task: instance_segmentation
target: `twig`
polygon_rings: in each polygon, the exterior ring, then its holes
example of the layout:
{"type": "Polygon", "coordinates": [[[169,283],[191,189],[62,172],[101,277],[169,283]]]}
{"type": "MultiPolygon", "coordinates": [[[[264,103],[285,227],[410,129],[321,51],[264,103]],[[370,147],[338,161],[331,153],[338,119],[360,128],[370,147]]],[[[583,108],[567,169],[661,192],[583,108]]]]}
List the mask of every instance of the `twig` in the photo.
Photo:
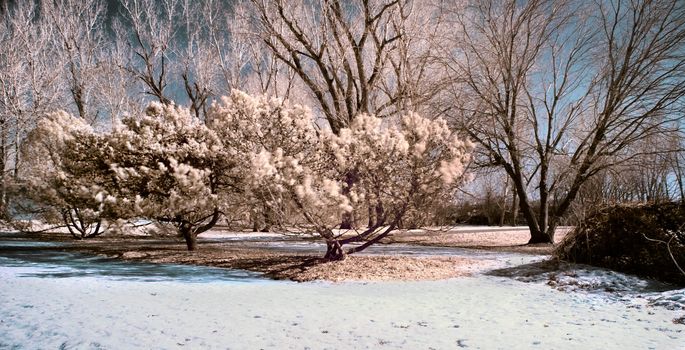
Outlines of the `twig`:
{"type": "Polygon", "coordinates": [[[671,236],[668,242],[662,240],[654,239],[647,237],[645,233],[642,233],[643,237],[649,241],[666,244],[667,250],[673,262],[681,273],[685,276],[685,270],[682,269],[675,258],[671,250],[670,245],[671,241],[675,238],[675,234],[671,236]]]}

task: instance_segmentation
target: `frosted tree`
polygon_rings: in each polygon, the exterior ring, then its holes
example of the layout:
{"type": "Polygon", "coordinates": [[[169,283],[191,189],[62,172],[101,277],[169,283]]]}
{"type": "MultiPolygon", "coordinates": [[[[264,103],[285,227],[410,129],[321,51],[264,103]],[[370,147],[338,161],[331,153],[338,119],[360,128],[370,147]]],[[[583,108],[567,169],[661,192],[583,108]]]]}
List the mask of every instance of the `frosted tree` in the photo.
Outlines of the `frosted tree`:
{"type": "Polygon", "coordinates": [[[319,160],[331,167],[328,174],[310,185],[306,176],[292,174],[290,178],[299,178],[303,181],[295,186],[293,198],[310,222],[315,223],[328,245],[327,258],[340,259],[345,255],[362,250],[386,236],[397,227],[404,216],[418,204],[425,205],[433,200],[440,200],[445,192],[454,191],[461,182],[472,144],[463,142],[451,132],[443,120],[429,120],[413,113],[409,113],[401,118],[399,125],[383,125],[382,120],[373,116],[359,115],[350,127],[343,129],[339,135],[324,133],[320,144],[323,149],[319,160]],[[365,230],[348,237],[334,234],[330,221],[316,216],[320,205],[317,198],[332,196],[339,202],[339,210],[350,212],[368,207],[375,209],[375,222],[365,230]],[[350,173],[356,174],[355,184],[350,190],[345,191],[346,182],[338,180],[350,173]],[[358,246],[344,250],[343,245],[357,242],[364,242],[358,246]],[[347,200],[333,196],[337,190],[341,191],[336,196],[344,195],[347,200]]]}
{"type": "Polygon", "coordinates": [[[462,141],[448,129],[443,120],[432,121],[411,113],[404,116],[398,125],[385,125],[381,119],[367,115],[357,116],[353,124],[334,133],[329,129],[317,127],[310,111],[297,105],[293,106],[277,99],[255,98],[236,91],[229,98],[225,98],[210,111],[215,129],[223,140],[239,142],[246,157],[241,163],[247,164],[252,175],[247,186],[248,192],[267,198],[273,207],[287,203],[296,208],[306,225],[327,242],[326,259],[344,259],[345,255],[360,251],[378,241],[395,229],[404,215],[419,199],[438,198],[435,194],[454,190],[461,181],[471,145],[462,141]],[[341,214],[370,206],[375,207],[377,218],[374,225],[363,231],[339,232],[334,229],[341,214]],[[346,188],[349,174],[355,174],[354,187],[346,188]],[[342,247],[348,244],[362,242],[362,244],[348,249],[342,247]]]}
{"type": "MultiPolygon", "coordinates": [[[[210,127],[216,132],[227,147],[233,150],[232,158],[236,160],[236,164],[241,165],[243,173],[250,174],[255,170],[251,165],[256,155],[264,149],[273,151],[280,149],[292,154],[299,154],[303,157],[311,158],[315,157],[318,142],[317,129],[314,125],[310,109],[299,105],[289,106],[282,99],[263,96],[255,97],[234,89],[229,96],[222,97],[209,111],[210,127]]],[[[267,225],[275,218],[270,215],[281,212],[280,216],[285,216],[282,212],[285,203],[279,202],[280,196],[269,188],[253,182],[247,191],[248,195],[234,200],[234,206],[246,205],[248,209],[256,210],[263,215],[267,225]]]]}
{"type": "Polygon", "coordinates": [[[222,199],[218,190],[233,186],[236,175],[232,173],[233,160],[225,155],[223,145],[215,133],[185,108],[157,103],[152,103],[143,116],[125,118],[106,139],[108,152],[105,156],[113,177],[112,185],[103,192],[94,194],[118,217],[132,217],[145,218],[175,225],[186,242],[188,250],[195,250],[197,246],[197,235],[213,227],[220,217],[222,199]]]}
{"type": "MultiPolygon", "coordinates": [[[[435,80],[442,74],[435,74],[438,65],[429,53],[435,48],[434,32],[443,30],[439,9],[426,2],[416,1],[307,1],[251,0],[255,19],[252,20],[264,44],[278,60],[286,65],[297,75],[299,84],[306,95],[290,96],[301,101],[307,98],[318,113],[325,117],[331,130],[337,134],[341,129],[349,126],[360,113],[371,113],[380,117],[395,116],[405,110],[420,110],[435,94],[435,89],[443,85],[435,80]]],[[[352,228],[352,214],[344,213],[341,222],[341,228],[352,228]]],[[[355,174],[348,174],[346,190],[353,185],[355,174]]]]}
{"type": "Polygon", "coordinates": [[[48,223],[64,225],[75,238],[81,239],[97,236],[103,232],[102,221],[103,206],[98,201],[98,194],[102,193],[105,187],[108,170],[103,158],[102,138],[94,133],[90,125],[81,118],[72,116],[65,112],[61,111],[52,113],[40,120],[35,128],[30,131],[22,148],[23,156],[26,166],[22,168],[21,178],[25,181],[28,196],[33,201],[39,215],[48,223]]]}
{"type": "Polygon", "coordinates": [[[100,222],[105,220],[112,224],[120,224],[127,220],[144,219],[173,224],[184,238],[189,250],[197,249],[197,235],[211,228],[219,219],[224,198],[219,191],[229,192],[229,188],[235,188],[239,176],[233,170],[234,161],[229,157],[217,135],[187,109],[153,102],[142,116],[124,118],[111,132],[97,134],[80,118],[73,117],[64,112],[54,113],[40,122],[30,135],[24,154],[31,165],[23,176],[29,182],[29,191],[37,202],[58,210],[74,236],[84,238],[101,233],[100,222]]]}

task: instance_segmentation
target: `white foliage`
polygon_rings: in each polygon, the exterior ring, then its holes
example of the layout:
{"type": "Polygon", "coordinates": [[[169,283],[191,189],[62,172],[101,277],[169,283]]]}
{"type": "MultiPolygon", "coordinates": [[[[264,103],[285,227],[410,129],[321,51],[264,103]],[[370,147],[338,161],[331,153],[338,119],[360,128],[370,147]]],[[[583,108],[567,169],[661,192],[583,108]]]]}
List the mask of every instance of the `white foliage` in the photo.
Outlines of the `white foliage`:
{"type": "Polygon", "coordinates": [[[220,198],[218,192],[220,183],[219,169],[229,171],[232,163],[225,157],[223,145],[214,132],[183,108],[153,103],[142,116],[124,118],[110,133],[96,134],[86,123],[63,112],[54,113],[41,121],[31,133],[25,152],[27,161],[31,161],[31,172],[25,175],[32,193],[39,194],[37,200],[63,210],[67,208],[78,208],[80,212],[92,218],[127,219],[139,217],[172,221],[195,222],[207,217],[219,206],[220,198]]]}
{"type": "Polygon", "coordinates": [[[90,172],[82,166],[81,160],[94,155],[100,151],[94,141],[97,137],[90,125],[80,118],[76,118],[63,111],[58,111],[47,115],[39,121],[34,129],[30,131],[22,149],[22,155],[25,166],[20,176],[24,181],[32,198],[42,204],[47,204],[62,210],[76,208],[83,209],[90,208],[82,212],[84,221],[94,220],[102,208],[100,204],[105,197],[106,193],[98,183],[98,174],[90,172]]]}
{"type": "Polygon", "coordinates": [[[211,180],[215,166],[222,155],[223,145],[213,131],[200,121],[193,117],[187,109],[153,102],[147,109],[145,115],[136,118],[130,117],[123,120],[108,137],[109,146],[114,150],[110,160],[110,168],[117,180],[116,193],[111,203],[128,203],[128,215],[152,218],[163,218],[172,219],[205,216],[218,206],[219,197],[216,191],[216,184],[211,180]]]}
{"type": "Polygon", "coordinates": [[[246,196],[254,203],[260,202],[279,203],[287,188],[292,188],[295,184],[294,178],[306,175],[307,171],[306,162],[315,156],[318,130],[313,122],[313,117],[309,108],[297,105],[290,105],[280,99],[263,96],[255,97],[234,89],[230,95],[223,98],[212,106],[208,114],[210,128],[214,130],[226,146],[227,151],[245,176],[246,192],[253,196],[246,196]],[[288,169],[289,176],[284,176],[284,169],[288,169]],[[269,182],[270,186],[263,186],[264,182],[269,182]]]}
{"type": "Polygon", "coordinates": [[[451,190],[460,182],[472,145],[453,135],[443,120],[428,120],[412,113],[403,117],[398,125],[386,125],[382,119],[368,115],[358,115],[350,127],[341,129],[337,135],[326,129],[317,128],[310,110],[299,106],[292,106],[282,100],[251,96],[235,90],[230,96],[223,98],[220,103],[214,105],[210,114],[212,125],[224,142],[233,144],[239,151],[238,157],[245,157],[246,172],[250,175],[249,192],[259,198],[291,201],[320,232],[334,227],[339,222],[341,213],[365,208],[369,205],[381,205],[388,214],[388,221],[399,219],[417,198],[451,190]]]}
{"type": "Polygon", "coordinates": [[[459,139],[442,120],[429,120],[411,112],[394,122],[369,115],[358,115],[349,127],[341,129],[338,134],[317,126],[310,110],[278,99],[250,96],[237,90],[212,106],[206,124],[194,117],[187,109],[158,103],[151,103],[143,116],[125,118],[108,134],[96,134],[83,122],[64,113],[57,113],[45,119],[34,132],[34,140],[51,140],[45,144],[37,141],[33,143],[44,154],[54,153],[56,157],[52,164],[52,182],[43,181],[41,189],[54,196],[54,202],[81,199],[78,203],[90,215],[115,219],[141,217],[174,221],[199,222],[218,208],[230,210],[232,190],[238,187],[240,195],[255,203],[266,203],[277,210],[285,206],[297,209],[323,236],[339,223],[341,214],[375,208],[386,225],[395,225],[413,205],[428,198],[441,198],[460,184],[472,145],[459,139]]]}

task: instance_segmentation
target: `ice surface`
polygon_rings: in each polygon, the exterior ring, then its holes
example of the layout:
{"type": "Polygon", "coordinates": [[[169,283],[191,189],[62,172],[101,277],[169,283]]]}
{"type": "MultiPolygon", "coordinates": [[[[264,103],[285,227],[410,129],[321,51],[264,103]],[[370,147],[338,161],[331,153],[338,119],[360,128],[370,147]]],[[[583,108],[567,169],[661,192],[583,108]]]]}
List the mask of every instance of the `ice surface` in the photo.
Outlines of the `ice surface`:
{"type": "Polygon", "coordinates": [[[170,281],[188,283],[229,282],[237,282],[246,283],[255,280],[268,281],[258,273],[242,270],[171,264],[159,264],[125,261],[103,256],[96,256],[66,252],[55,249],[41,249],[47,247],[56,247],[57,243],[46,245],[35,242],[12,242],[0,241],[0,269],[18,277],[60,278],[75,277],[93,277],[99,279],[134,281],[170,281]]]}

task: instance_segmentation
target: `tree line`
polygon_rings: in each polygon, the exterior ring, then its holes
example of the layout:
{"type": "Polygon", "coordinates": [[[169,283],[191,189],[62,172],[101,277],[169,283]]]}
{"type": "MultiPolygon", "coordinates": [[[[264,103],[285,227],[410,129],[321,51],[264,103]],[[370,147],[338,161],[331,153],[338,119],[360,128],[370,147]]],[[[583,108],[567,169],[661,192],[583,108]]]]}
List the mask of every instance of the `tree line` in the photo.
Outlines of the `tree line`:
{"type": "MultiPolygon", "coordinates": [[[[212,126],[212,105],[238,88],[252,96],[267,95],[310,107],[314,126],[340,138],[352,132],[361,115],[382,119],[382,130],[401,130],[403,118],[413,113],[443,121],[461,139],[475,143],[469,168],[475,180],[470,191],[482,198],[490,191],[478,180],[497,174],[497,203],[505,211],[519,215],[531,229],[531,243],[553,241],[556,227],[572,216],[581,216],[586,205],[609,201],[655,200],[664,196],[683,198],[680,125],[685,91],[685,4],[677,0],[529,1],[463,1],[401,0],[303,1],[261,0],[240,1],[122,0],[116,2],[61,0],[4,4],[0,54],[0,145],[2,210],[9,218],[11,198],[31,169],[22,148],[40,122],[62,109],[101,134],[115,133],[126,118],[144,118],[146,106],[154,100],[162,109],[183,106],[193,118],[212,126]]],[[[340,227],[356,227],[361,216],[371,228],[384,217],[383,211],[367,203],[366,208],[343,212],[340,227]]],[[[335,176],[342,197],[351,198],[356,184],[369,181],[363,171],[350,166],[335,176]]],[[[275,218],[280,210],[255,196],[251,211],[275,218]]],[[[442,215],[456,195],[444,195],[434,208],[442,215]]]]}

